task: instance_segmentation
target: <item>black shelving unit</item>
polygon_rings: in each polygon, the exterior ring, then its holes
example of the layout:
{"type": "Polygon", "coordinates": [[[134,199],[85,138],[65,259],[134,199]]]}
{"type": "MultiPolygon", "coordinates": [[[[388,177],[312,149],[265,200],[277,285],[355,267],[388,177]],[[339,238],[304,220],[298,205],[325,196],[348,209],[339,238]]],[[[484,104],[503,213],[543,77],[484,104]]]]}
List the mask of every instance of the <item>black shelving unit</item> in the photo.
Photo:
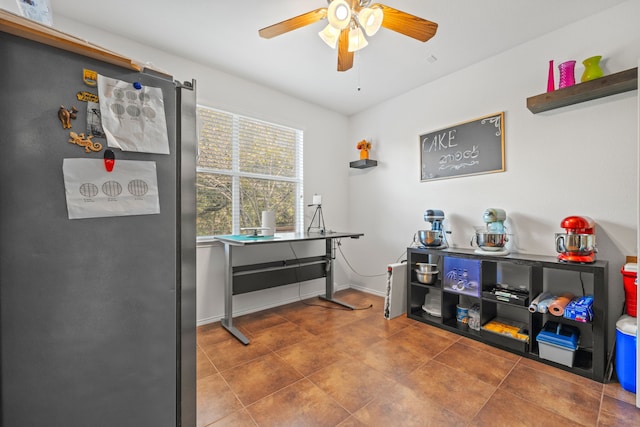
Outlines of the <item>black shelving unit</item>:
{"type": "Polygon", "coordinates": [[[435,326],[449,331],[594,380],[602,383],[606,381],[607,363],[607,276],[608,264],[605,260],[589,264],[559,262],[555,257],[534,255],[512,254],[505,256],[479,254],[471,249],[442,249],[409,247],[407,251],[407,316],[411,319],[435,326]],[[494,287],[503,273],[520,277],[518,285],[527,289],[530,301],[544,291],[564,286],[564,281],[586,285],[585,293],[594,295],[592,322],[584,323],[543,313],[529,313],[528,306],[482,297],[482,291],[494,287]],[[580,345],[575,354],[573,366],[569,367],[540,357],[536,337],[548,319],[578,327],[581,331],[580,345]],[[485,330],[476,331],[456,320],[456,305],[464,300],[468,303],[477,303],[480,307],[480,320],[482,325],[497,317],[502,317],[522,323],[529,336],[529,343],[485,330]],[[443,280],[445,257],[480,260],[480,291],[477,296],[462,295],[445,288],[443,280]],[[437,280],[432,286],[418,282],[414,271],[417,262],[438,264],[439,275],[437,280]],[[441,318],[426,313],[422,308],[427,292],[441,292],[441,318]],[[558,274],[564,278],[559,283],[557,279],[558,274]]]}

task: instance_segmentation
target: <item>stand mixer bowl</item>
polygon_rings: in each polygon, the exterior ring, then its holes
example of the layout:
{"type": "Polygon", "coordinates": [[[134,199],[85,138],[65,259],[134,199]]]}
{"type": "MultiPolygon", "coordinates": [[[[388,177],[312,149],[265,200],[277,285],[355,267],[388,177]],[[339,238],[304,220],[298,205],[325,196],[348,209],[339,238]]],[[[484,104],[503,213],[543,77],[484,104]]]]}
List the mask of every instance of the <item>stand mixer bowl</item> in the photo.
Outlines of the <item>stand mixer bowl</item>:
{"type": "Polygon", "coordinates": [[[420,243],[424,246],[442,246],[442,230],[418,230],[418,236],[420,243]]]}
{"type": "Polygon", "coordinates": [[[473,246],[474,240],[478,247],[483,250],[488,251],[501,251],[504,247],[508,240],[507,234],[505,233],[477,232],[471,242],[472,247],[473,246]]]}
{"type": "Polygon", "coordinates": [[[569,253],[579,255],[588,255],[595,252],[595,234],[579,234],[557,233],[555,235],[556,247],[557,253],[569,253]]]}

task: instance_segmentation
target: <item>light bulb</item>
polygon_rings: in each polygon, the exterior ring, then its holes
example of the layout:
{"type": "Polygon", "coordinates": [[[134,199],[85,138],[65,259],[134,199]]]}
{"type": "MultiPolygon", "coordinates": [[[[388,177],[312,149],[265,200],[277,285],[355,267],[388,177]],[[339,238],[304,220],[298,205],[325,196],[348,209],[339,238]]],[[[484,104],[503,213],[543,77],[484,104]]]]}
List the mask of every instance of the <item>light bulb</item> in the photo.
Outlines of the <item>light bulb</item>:
{"type": "Polygon", "coordinates": [[[330,47],[334,49],[337,47],[338,40],[339,38],[340,30],[334,27],[329,23],[323,30],[318,33],[321,39],[330,47]]]}
{"type": "Polygon", "coordinates": [[[358,14],[358,18],[360,23],[368,36],[373,36],[379,29],[382,23],[383,19],[383,12],[381,8],[377,7],[366,7],[361,10],[358,14]]]}
{"type": "Polygon", "coordinates": [[[355,27],[350,30],[349,35],[349,39],[348,52],[354,52],[359,50],[363,48],[368,45],[368,43],[364,36],[360,27],[355,27]]]}
{"type": "Polygon", "coordinates": [[[334,27],[338,29],[342,29],[346,28],[349,24],[351,19],[351,10],[349,6],[345,0],[333,0],[328,7],[327,12],[327,18],[330,24],[334,27]]]}

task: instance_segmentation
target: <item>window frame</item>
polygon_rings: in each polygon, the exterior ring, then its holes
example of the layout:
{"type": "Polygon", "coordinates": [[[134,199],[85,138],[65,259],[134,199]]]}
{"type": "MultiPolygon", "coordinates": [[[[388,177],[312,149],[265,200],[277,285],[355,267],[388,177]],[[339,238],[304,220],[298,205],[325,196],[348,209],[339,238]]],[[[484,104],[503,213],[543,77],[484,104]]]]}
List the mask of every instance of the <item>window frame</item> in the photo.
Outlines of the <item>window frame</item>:
{"type": "MultiPolygon", "coordinates": [[[[232,157],[231,170],[198,166],[196,161],[196,177],[200,174],[212,174],[229,176],[231,180],[232,202],[232,225],[231,234],[236,235],[241,234],[240,225],[240,180],[244,178],[286,182],[295,184],[295,197],[294,232],[301,233],[304,229],[304,176],[303,163],[304,131],[293,127],[219,109],[200,104],[196,105],[196,115],[200,124],[199,109],[206,109],[222,114],[232,116],[232,157]],[[240,123],[241,119],[262,123],[267,126],[295,132],[295,150],[294,154],[295,170],[295,176],[291,177],[244,171],[240,170],[240,123]]],[[[197,235],[197,242],[204,242],[214,240],[214,235],[197,235]]],[[[200,156],[200,125],[197,130],[198,152],[200,156]]],[[[196,206],[198,202],[196,193],[196,206]]]]}

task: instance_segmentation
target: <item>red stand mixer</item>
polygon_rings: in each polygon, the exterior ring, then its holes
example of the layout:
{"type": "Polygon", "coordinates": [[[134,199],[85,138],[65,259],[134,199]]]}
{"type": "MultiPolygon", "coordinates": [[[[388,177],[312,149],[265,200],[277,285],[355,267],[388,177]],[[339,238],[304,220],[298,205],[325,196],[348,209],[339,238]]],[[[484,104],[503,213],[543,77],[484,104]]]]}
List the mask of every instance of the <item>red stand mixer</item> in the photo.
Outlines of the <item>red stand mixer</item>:
{"type": "Polygon", "coordinates": [[[583,216],[570,216],[561,221],[560,226],[566,230],[566,233],[555,233],[556,250],[559,254],[558,259],[565,262],[586,263],[594,263],[596,250],[595,241],[595,223],[591,218],[583,216]]]}

